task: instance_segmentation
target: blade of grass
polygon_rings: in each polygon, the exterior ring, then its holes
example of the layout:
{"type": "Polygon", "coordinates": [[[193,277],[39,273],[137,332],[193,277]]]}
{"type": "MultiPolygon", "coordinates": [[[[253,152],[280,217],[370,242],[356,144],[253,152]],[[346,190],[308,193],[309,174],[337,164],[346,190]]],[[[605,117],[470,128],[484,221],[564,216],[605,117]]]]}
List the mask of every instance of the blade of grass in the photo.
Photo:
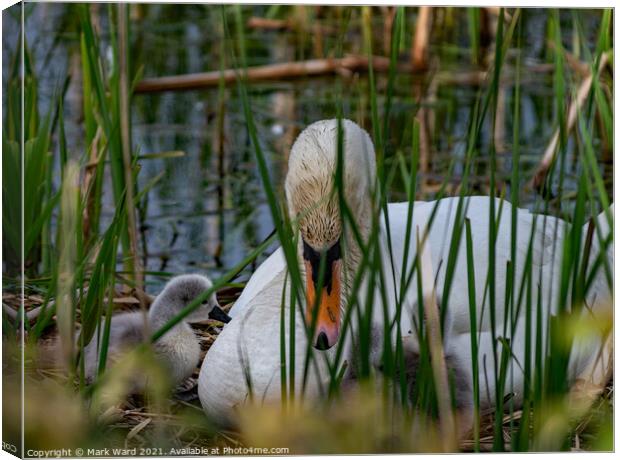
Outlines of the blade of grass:
{"type": "Polygon", "coordinates": [[[474,452],[480,452],[480,407],[478,357],[477,326],[477,319],[476,310],[477,312],[475,281],[475,268],[473,248],[473,241],[471,229],[471,222],[469,218],[465,218],[467,261],[468,283],[470,325],[471,347],[473,382],[472,380],[474,419],[473,433],[474,439],[474,452]]]}

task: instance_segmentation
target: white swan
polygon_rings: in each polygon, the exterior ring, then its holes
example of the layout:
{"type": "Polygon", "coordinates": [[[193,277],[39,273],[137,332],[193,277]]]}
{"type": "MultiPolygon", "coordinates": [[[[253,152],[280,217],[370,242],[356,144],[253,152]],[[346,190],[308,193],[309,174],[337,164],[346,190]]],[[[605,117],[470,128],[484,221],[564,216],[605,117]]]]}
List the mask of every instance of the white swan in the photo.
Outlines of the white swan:
{"type": "MultiPolygon", "coordinates": [[[[296,313],[295,341],[295,392],[299,393],[307,340],[303,325],[304,319],[316,315],[317,323],[312,352],[319,357],[333,358],[336,343],[344,334],[340,329],[345,303],[361,253],[350,230],[342,227],[337,198],[332,192],[337,153],[337,120],[315,122],[301,133],[291,149],[285,186],[290,218],[300,217],[299,265],[306,282],[307,307],[305,315],[296,313]],[[320,252],[326,253],[325,287],[316,313],[312,311],[320,252]]],[[[289,341],[289,294],[282,295],[287,271],[282,249],[278,249],[255,272],[230,313],[233,318],[212,346],[203,363],[199,379],[199,396],[205,412],[222,421],[230,420],[236,408],[251,399],[279,401],[281,397],[280,375],[281,315],[283,311],[287,354],[289,341]]],[[[404,269],[411,270],[416,252],[416,240],[427,230],[433,210],[435,215],[427,240],[439,295],[444,284],[451,235],[459,198],[448,198],[435,202],[415,202],[412,219],[414,232],[410,240],[407,263],[403,265],[409,203],[388,204],[392,259],[388,249],[386,225],[381,219],[380,241],[384,280],[390,287],[393,279],[399,282],[404,269]]],[[[530,237],[533,232],[533,269],[540,278],[544,308],[542,313],[543,329],[547,323],[549,305],[552,312],[557,308],[562,238],[569,227],[566,222],[549,216],[536,216],[526,210],[517,209],[516,279],[521,280],[530,237]]],[[[475,260],[476,301],[479,330],[480,393],[482,406],[494,405],[495,400],[493,350],[488,299],[483,300],[488,264],[489,213],[491,202],[487,196],[466,198],[466,216],[471,222],[475,260]]],[[[351,121],[343,120],[344,140],[344,185],[345,197],[364,240],[368,240],[373,214],[371,188],[375,181],[375,158],[373,145],[367,133],[351,121]]],[[[465,237],[460,245],[447,312],[444,345],[448,363],[458,370],[463,388],[458,389],[462,399],[471,401],[472,364],[465,237]]],[[[495,322],[499,335],[503,335],[506,269],[511,253],[511,204],[495,200],[495,213],[499,220],[496,244],[495,322]]],[[[515,331],[510,335],[514,356],[509,363],[512,381],[504,393],[515,392],[518,405],[524,378],[519,363],[523,363],[525,331],[522,307],[515,331]]],[[[415,353],[417,347],[412,320],[418,316],[416,280],[402,295],[404,308],[400,329],[407,338],[407,348],[415,353]]],[[[601,344],[601,337],[576,341],[570,364],[572,379],[589,367],[601,344]]],[[[599,273],[587,297],[589,310],[598,315],[610,311],[612,295],[603,275],[599,273]]],[[[397,304],[394,289],[388,289],[384,300],[376,288],[374,295],[373,323],[377,330],[383,331],[383,306],[392,318],[397,304]]],[[[311,366],[306,395],[310,400],[319,393],[329,379],[324,359],[318,359],[316,366],[311,366]]],[[[596,220],[605,239],[610,230],[603,217],[596,220]]],[[[591,260],[598,254],[601,243],[597,235],[594,239],[591,260]]],[[[538,300],[536,277],[532,285],[533,306],[538,300]]],[[[363,284],[358,294],[364,298],[366,291],[363,284]]],[[[613,248],[605,254],[612,261],[613,248]]]]}
{"type": "MultiPolygon", "coordinates": [[[[157,296],[148,312],[146,324],[142,311],[128,312],[114,315],[111,320],[107,361],[107,365],[116,361],[125,353],[147,340],[151,333],[163,326],[192,301],[211,287],[212,283],[207,277],[195,274],[177,276],[169,281],[162,292],[157,296]]],[[[227,322],[231,319],[219,306],[214,293],[199,307],[155,342],[153,346],[157,357],[168,370],[171,384],[179,384],[192,374],[200,358],[200,344],[189,323],[212,319],[227,322]]],[[[85,362],[85,377],[91,382],[96,375],[99,363],[99,348],[96,335],[85,348],[84,356],[85,362]]],[[[140,391],[143,385],[142,381],[137,375],[134,391],[140,391]]]]}

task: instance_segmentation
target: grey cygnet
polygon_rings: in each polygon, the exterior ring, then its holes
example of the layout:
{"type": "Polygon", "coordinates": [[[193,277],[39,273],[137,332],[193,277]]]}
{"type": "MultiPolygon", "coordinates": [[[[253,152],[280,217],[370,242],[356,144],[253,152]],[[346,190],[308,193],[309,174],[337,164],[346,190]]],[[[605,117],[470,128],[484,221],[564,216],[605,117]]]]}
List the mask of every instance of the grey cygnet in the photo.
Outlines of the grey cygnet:
{"type": "MultiPolygon", "coordinates": [[[[148,312],[146,329],[142,312],[136,311],[114,315],[111,320],[107,365],[117,360],[120,356],[148,339],[151,333],[159,329],[197,297],[212,287],[211,281],[205,276],[194,274],[177,276],[169,281],[162,292],[155,299],[148,312]]],[[[169,371],[171,384],[177,385],[191,376],[200,358],[200,344],[189,323],[211,319],[226,323],[231,319],[219,306],[215,293],[214,293],[191,313],[157,340],[153,345],[156,355],[169,371]]],[[[85,374],[88,381],[92,381],[97,373],[99,354],[96,335],[85,348],[85,374]]],[[[143,385],[138,378],[136,382],[137,391],[141,390],[143,385]]],[[[103,327],[103,320],[99,327],[103,327]]]]}

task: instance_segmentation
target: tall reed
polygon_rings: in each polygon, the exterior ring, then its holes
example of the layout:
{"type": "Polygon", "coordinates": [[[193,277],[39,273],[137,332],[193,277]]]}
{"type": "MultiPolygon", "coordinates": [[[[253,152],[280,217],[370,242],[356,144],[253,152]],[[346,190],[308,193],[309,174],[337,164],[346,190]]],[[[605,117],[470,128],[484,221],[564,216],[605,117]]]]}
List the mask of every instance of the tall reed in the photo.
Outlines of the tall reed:
{"type": "MultiPolygon", "coordinates": [[[[566,345],[564,322],[579,315],[588,277],[583,275],[589,255],[584,252],[582,228],[585,223],[585,196],[600,200],[601,206],[591,206],[592,215],[609,204],[593,153],[591,140],[583,129],[580,133],[585,151],[581,156],[585,171],[593,179],[578,181],[576,206],[571,219],[571,233],[557,236],[565,242],[553,251],[560,251],[563,260],[558,311],[563,312],[546,323],[543,319],[551,305],[541,292],[550,292],[533,255],[538,233],[547,226],[545,217],[535,218],[530,235],[518,235],[517,230],[519,191],[523,180],[519,168],[519,82],[515,85],[511,187],[510,196],[512,204],[508,226],[509,259],[504,267],[497,264],[496,246],[502,224],[505,191],[497,190],[498,167],[494,141],[489,144],[490,174],[490,197],[500,200],[490,200],[487,257],[489,261],[488,272],[477,273],[473,247],[474,237],[468,211],[468,197],[472,192],[469,177],[474,163],[482,154],[478,145],[486,123],[496,124],[501,77],[508,49],[516,41],[522,43],[522,15],[520,10],[514,11],[504,29],[504,11],[500,10],[496,34],[495,53],[488,76],[471,116],[467,142],[464,174],[462,178],[455,220],[446,235],[447,254],[444,284],[435,288],[439,293],[442,325],[451,303],[453,277],[462,253],[461,244],[465,246],[469,291],[467,295],[470,314],[474,406],[474,449],[480,449],[480,373],[483,363],[479,363],[480,330],[475,279],[484,279],[482,313],[488,316],[491,326],[492,356],[488,357],[493,371],[484,377],[494,381],[496,403],[493,428],[493,450],[504,450],[504,410],[508,408],[510,419],[514,420],[516,407],[509,397],[506,408],[501,402],[512,387],[514,366],[525,366],[524,412],[520,424],[510,426],[518,431],[511,440],[512,449],[528,450],[536,446],[545,424],[549,401],[557,395],[565,400],[569,393],[567,367],[570,346],[566,345]],[[499,275],[507,281],[504,298],[500,301],[496,293],[499,275]],[[519,328],[526,328],[526,341],[522,345],[511,341],[519,328]],[[515,363],[516,346],[524,346],[525,363],[515,363]],[[527,241],[524,259],[517,255],[517,241],[527,241]]],[[[386,279],[385,273],[397,266],[391,254],[389,213],[387,209],[388,192],[395,176],[395,169],[386,166],[390,154],[390,103],[402,23],[400,19],[394,22],[391,57],[386,90],[383,121],[379,122],[376,84],[372,66],[368,69],[373,140],[378,154],[377,195],[384,223],[374,220],[368,241],[360,241],[362,260],[346,305],[343,323],[343,334],[351,334],[350,321],[356,321],[354,341],[357,355],[347,364],[357,363],[360,378],[377,378],[395,383],[391,387],[383,385],[386,400],[399,401],[403,409],[412,408],[432,413],[438,410],[437,382],[432,372],[432,350],[429,346],[421,299],[423,283],[417,254],[406,254],[401,266],[410,268],[402,272],[399,281],[386,279]],[[418,319],[416,333],[420,346],[419,366],[410,398],[403,397],[408,384],[404,379],[400,322],[385,318],[380,373],[370,364],[371,332],[369,320],[372,314],[374,299],[387,299],[389,290],[396,289],[397,312],[403,312],[402,298],[416,278],[419,292],[418,319]],[[379,240],[387,238],[389,268],[381,261],[379,240]],[[359,291],[362,279],[366,280],[366,291],[359,291]],[[396,348],[389,338],[397,332],[396,348]]],[[[298,263],[292,230],[282,216],[286,211],[275,197],[252,113],[247,85],[241,76],[238,84],[249,134],[253,144],[267,198],[285,254],[289,273],[287,284],[293,292],[304,292],[297,273],[298,263]]],[[[343,135],[340,121],[344,114],[341,106],[336,106],[336,117],[339,121],[337,164],[334,177],[334,193],[338,195],[342,221],[354,235],[359,233],[343,193],[343,135]]],[[[416,124],[412,124],[413,137],[409,176],[402,160],[391,163],[400,167],[407,181],[408,218],[405,239],[412,239],[419,138],[416,124]]],[[[554,83],[558,127],[564,124],[564,57],[559,39],[560,31],[556,13],[551,16],[556,43],[554,83]]],[[[338,391],[343,361],[341,338],[334,361],[328,363],[330,377],[330,394],[338,391]]],[[[286,370],[293,372],[293,366],[284,366],[296,344],[281,342],[282,385],[294,381],[286,378],[286,370]]],[[[560,161],[566,156],[566,132],[561,131],[560,161]]],[[[365,48],[369,54],[372,50],[371,35],[365,27],[365,48]]],[[[538,210],[548,212],[548,197],[540,200],[538,210]]],[[[557,436],[549,445],[559,448],[566,447],[557,436]]],[[[560,187],[563,182],[564,167],[559,167],[560,187]]],[[[368,24],[368,11],[364,10],[364,23],[368,24]]],[[[280,322],[280,332],[284,332],[284,322],[280,322]]],[[[515,67],[520,71],[520,57],[515,67]]],[[[604,19],[603,30],[609,27],[604,19]]]]}
{"type": "MultiPolygon", "coordinates": [[[[305,289],[298,256],[299,222],[291,219],[272,176],[260,127],[254,116],[252,91],[244,76],[248,60],[243,8],[220,6],[224,49],[232,38],[236,46],[228,48],[233,66],[240,69],[236,86],[257,169],[276,233],[245,257],[150,338],[155,342],[199,306],[200,302],[225,285],[278,238],[287,264],[278,328],[280,344],[280,395],[286,411],[304,399],[311,368],[324,364],[329,377],[326,387],[319,390],[325,400],[337,406],[346,398],[340,388],[347,372],[353,372],[362,385],[376,385],[382,406],[382,424],[403,415],[404,423],[391,425],[394,437],[410,437],[412,425],[433,429],[428,419],[450,420],[459,410],[454,406],[455,382],[436,350],[449,343],[449,315],[454,296],[463,296],[469,316],[473,406],[473,450],[480,451],[482,431],[492,432],[494,450],[568,449],[567,438],[575,423],[570,417],[569,359],[578,334],[570,335],[581,318],[587,294],[601,271],[610,287],[614,276],[607,255],[613,242],[610,236],[598,247],[603,232],[599,226],[586,226],[590,218],[604,211],[604,223],[614,226],[596,149],[595,120],[600,119],[597,134],[613,139],[613,111],[603,83],[608,77],[598,64],[614,50],[609,38],[611,10],[604,10],[594,52],[584,45],[581,50],[593,76],[592,88],[583,110],[578,110],[574,146],[578,169],[574,202],[554,204],[554,195],[561,198],[568,187],[569,143],[567,97],[576,97],[563,42],[564,25],[560,12],[551,9],[547,18],[553,71],[553,113],[560,135],[557,156],[534,207],[541,214],[534,219],[529,236],[518,233],[520,192],[529,172],[521,168],[521,83],[525,21],[522,10],[515,10],[506,22],[503,9],[499,11],[493,59],[470,114],[456,208],[450,228],[434,227],[438,204],[430,211],[428,228],[421,230],[415,220],[416,198],[424,195],[419,183],[421,127],[413,112],[403,133],[398,131],[393,112],[400,55],[408,22],[405,8],[397,8],[393,24],[387,76],[379,76],[369,62],[368,75],[369,124],[379,163],[370,196],[375,212],[365,241],[346,196],[343,119],[350,116],[343,101],[343,81],[336,83],[334,112],[324,118],[337,118],[337,157],[332,196],[337,199],[342,226],[360,248],[361,260],[348,285],[340,339],[331,358],[315,353],[309,340],[304,351],[303,375],[298,380],[296,357],[298,334],[313,335],[317,319],[295,332],[297,315],[304,315],[305,289]],[[517,44],[513,93],[511,173],[505,174],[493,138],[485,148],[484,138],[501,122],[499,101],[510,56],[507,50],[517,44]],[[489,160],[488,246],[479,255],[468,199],[475,191],[472,177],[480,160],[489,160]],[[395,256],[389,201],[399,179],[406,191],[406,221],[402,259],[395,256]],[[552,260],[561,260],[551,287],[540,266],[539,235],[553,236],[552,260]],[[432,232],[442,232],[446,257],[437,268],[418,254],[432,232]],[[493,426],[484,427],[481,387],[486,386],[483,378],[492,380],[494,390],[493,426]],[[521,367],[525,381],[520,408],[515,402],[513,373],[521,367]],[[484,321],[490,321],[491,356],[480,359],[484,321]],[[413,379],[408,359],[407,340],[414,340],[420,345],[413,379]],[[458,266],[466,266],[466,292],[453,291],[458,266]],[[508,235],[500,234],[506,223],[501,221],[507,197],[512,204],[508,235]],[[553,213],[571,220],[566,231],[545,216],[553,213]],[[432,330],[426,320],[434,308],[439,310],[439,331],[432,330]],[[508,240],[509,257],[505,265],[498,255],[498,244],[508,240]],[[379,345],[376,341],[373,319],[382,317],[379,345]],[[504,443],[505,417],[509,416],[510,444],[504,443]],[[485,256],[489,269],[480,270],[477,258],[485,256]],[[559,292],[558,299],[542,295],[553,287],[559,292]],[[386,309],[389,299],[394,299],[395,318],[386,309]],[[506,280],[503,299],[498,297],[500,279],[506,280]],[[412,331],[401,329],[405,318],[413,323],[412,331]],[[441,284],[427,276],[442,271],[441,284]],[[352,355],[347,355],[346,341],[354,343],[352,355]],[[417,293],[417,304],[408,305],[412,293],[417,293]],[[523,329],[524,344],[514,343],[523,329]],[[501,187],[505,175],[510,191],[501,187]]],[[[136,208],[157,178],[140,190],[136,187],[137,161],[130,135],[131,75],[129,22],[125,7],[108,7],[113,60],[122,64],[108,69],[101,56],[101,41],[93,26],[88,5],[78,5],[82,65],[85,152],[77,159],[67,150],[62,99],[48,113],[41,115],[37,107],[37,82],[29,52],[25,52],[25,125],[20,127],[18,61],[14,60],[9,81],[3,141],[3,209],[4,247],[9,268],[19,260],[21,211],[8,198],[19,195],[20,135],[25,130],[24,171],[27,183],[42,185],[26,189],[24,246],[27,266],[50,277],[42,311],[29,333],[35,341],[56,318],[62,341],[65,361],[84,395],[93,394],[104,379],[120,260],[134,277],[130,284],[140,287],[141,277],[136,230],[136,208]],[[84,379],[84,347],[94,339],[99,349],[99,379],[89,388],[84,379]],[[110,173],[115,212],[107,226],[102,228],[101,212],[106,171],[110,173]],[[58,128],[61,189],[54,191],[50,183],[52,135],[58,128]],[[60,217],[53,236],[51,223],[54,212],[60,217]],[[80,227],[81,216],[88,216],[88,230],[80,227]],[[80,164],[82,190],[76,190],[80,164]],[[80,333],[74,340],[79,315],[80,333]]],[[[467,10],[472,57],[479,59],[480,9],[467,10]]],[[[373,54],[372,9],[361,8],[364,48],[369,57],[373,54]]],[[[333,51],[336,56],[342,55],[352,15],[342,14],[333,51]]],[[[435,199],[448,196],[448,184],[457,167],[454,159],[435,199]]],[[[572,17],[579,43],[586,43],[578,14],[572,17]]],[[[456,440],[450,434],[437,449],[454,448],[456,440]]],[[[249,367],[244,370],[251,398],[253,389],[249,367]]],[[[281,15],[283,8],[270,7],[269,16],[281,15]]],[[[322,257],[319,277],[327,268],[322,257]]],[[[317,303],[324,286],[318,286],[317,303]]]]}

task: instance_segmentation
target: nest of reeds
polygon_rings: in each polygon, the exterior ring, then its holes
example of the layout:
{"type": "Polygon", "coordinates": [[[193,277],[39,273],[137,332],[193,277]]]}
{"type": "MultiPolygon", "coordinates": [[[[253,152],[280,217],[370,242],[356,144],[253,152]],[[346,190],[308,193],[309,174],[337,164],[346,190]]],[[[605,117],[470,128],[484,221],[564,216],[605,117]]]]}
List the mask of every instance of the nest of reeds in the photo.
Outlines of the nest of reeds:
{"type": "MultiPolygon", "coordinates": [[[[208,420],[201,408],[197,393],[197,381],[200,370],[198,365],[192,376],[170,393],[161,409],[156,411],[146,396],[128,395],[122,403],[109,408],[97,417],[97,424],[105,426],[105,430],[125,446],[148,449],[165,431],[168,446],[187,449],[195,448],[236,447],[245,446],[247,438],[253,440],[253,433],[225,430],[208,420]]],[[[596,449],[600,444],[600,434],[604,422],[613,411],[613,380],[610,380],[603,390],[596,394],[589,407],[575,423],[567,440],[568,446],[573,452],[596,449]]],[[[481,412],[479,440],[475,440],[471,433],[460,441],[458,448],[463,452],[503,450],[511,451],[522,423],[532,423],[532,419],[525,422],[522,409],[504,413],[501,424],[502,440],[499,444],[495,438],[496,426],[496,413],[492,411],[481,412]]],[[[62,368],[50,366],[48,360],[47,365],[41,366],[28,381],[45,389],[51,381],[67,383],[66,374],[62,368]]],[[[201,361],[222,330],[216,323],[206,322],[193,325],[201,344],[202,353],[201,361]]],[[[44,298],[38,294],[27,294],[24,299],[26,317],[31,321],[35,321],[43,309],[44,298]]],[[[43,357],[51,351],[57,338],[57,330],[54,322],[38,340],[38,347],[43,357]]],[[[117,292],[114,302],[116,309],[121,311],[135,309],[139,303],[137,296],[124,292],[117,292]]],[[[17,293],[4,292],[3,297],[3,307],[6,315],[16,319],[21,297],[17,293]]],[[[242,291],[240,287],[227,287],[217,293],[224,310],[229,310],[242,291]]],[[[303,435],[299,432],[296,439],[289,439],[288,442],[304,444],[299,440],[308,435],[309,430],[303,435]]],[[[432,443],[417,447],[434,450],[432,443]]],[[[410,445],[398,439],[394,446],[410,445]]],[[[345,423],[354,423],[352,414],[345,423]]],[[[505,402],[505,407],[509,408],[509,397],[505,402]]]]}

